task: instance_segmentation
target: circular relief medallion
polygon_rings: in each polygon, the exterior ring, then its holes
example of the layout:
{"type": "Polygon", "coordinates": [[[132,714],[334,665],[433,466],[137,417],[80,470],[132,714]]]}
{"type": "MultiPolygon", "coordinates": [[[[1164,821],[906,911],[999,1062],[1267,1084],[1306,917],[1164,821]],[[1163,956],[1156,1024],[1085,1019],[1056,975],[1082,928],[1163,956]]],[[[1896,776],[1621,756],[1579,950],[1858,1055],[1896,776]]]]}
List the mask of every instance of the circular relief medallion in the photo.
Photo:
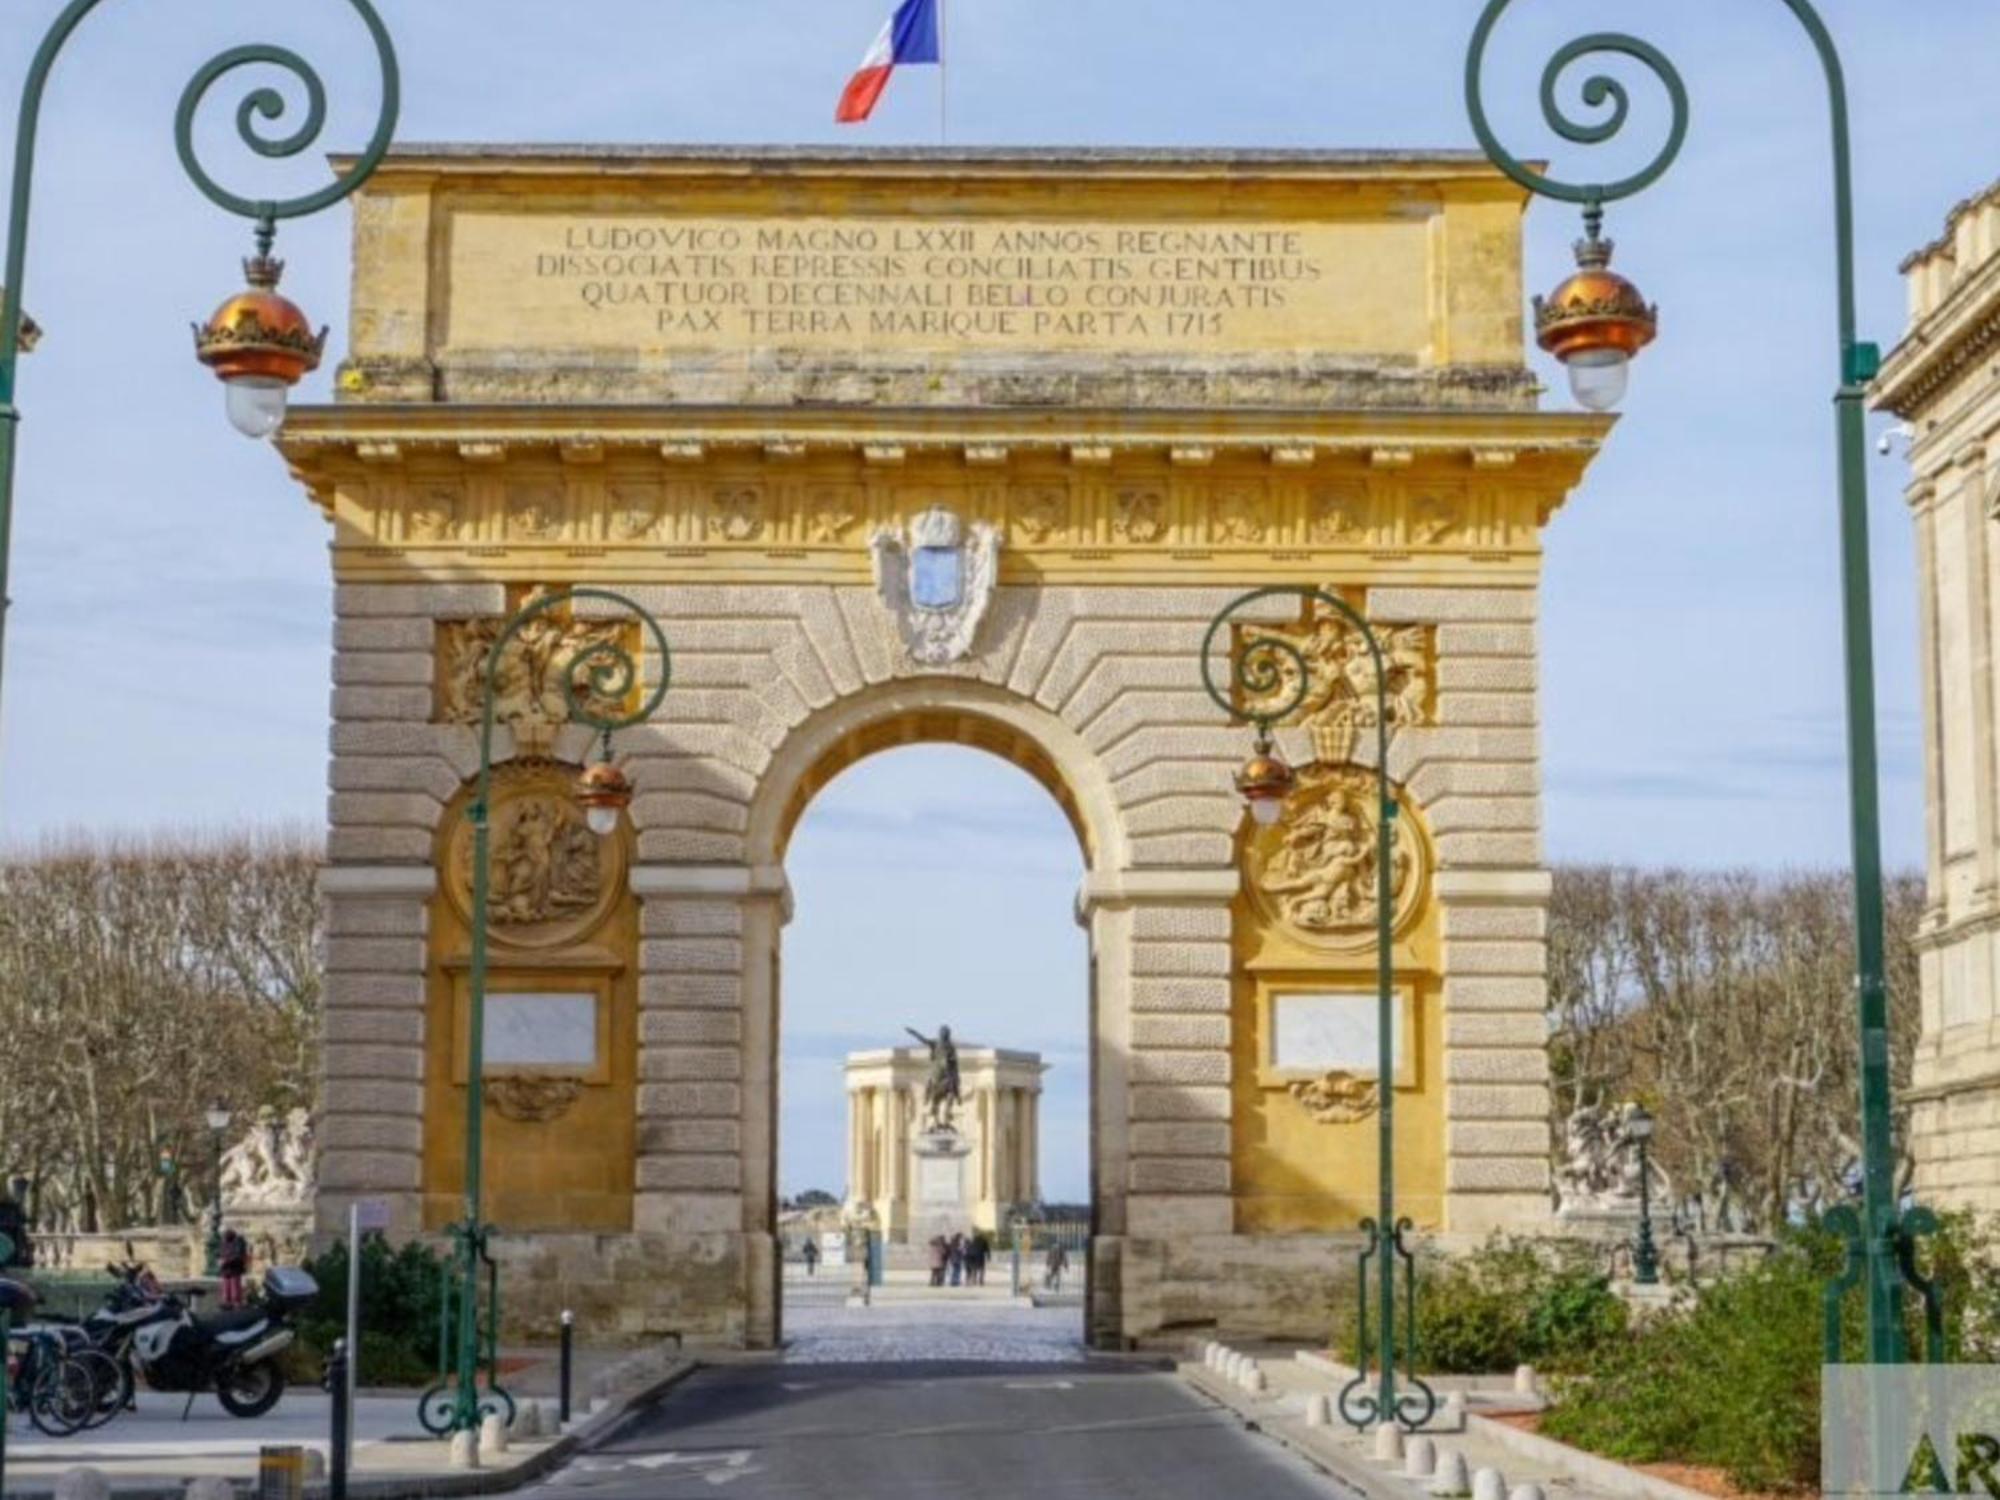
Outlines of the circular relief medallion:
{"type": "MultiPolygon", "coordinates": [[[[1377,923],[1378,877],[1377,781],[1373,772],[1359,767],[1315,765],[1304,769],[1283,818],[1272,827],[1253,827],[1245,867],[1256,905],[1268,918],[1312,946],[1346,950],[1373,948],[1377,923]]],[[[1395,820],[1390,878],[1394,928],[1400,932],[1414,917],[1428,877],[1430,856],[1423,836],[1394,788],[1400,811],[1395,820]]]]}
{"type": "MultiPolygon", "coordinates": [[[[493,939],[522,948],[558,947],[584,937],[604,920],[625,882],[624,842],[592,834],[570,793],[576,770],[551,762],[516,762],[495,769],[491,794],[488,932],[493,939]]],[[[462,918],[471,924],[474,831],[462,805],[450,835],[446,855],[446,890],[462,918]]]]}

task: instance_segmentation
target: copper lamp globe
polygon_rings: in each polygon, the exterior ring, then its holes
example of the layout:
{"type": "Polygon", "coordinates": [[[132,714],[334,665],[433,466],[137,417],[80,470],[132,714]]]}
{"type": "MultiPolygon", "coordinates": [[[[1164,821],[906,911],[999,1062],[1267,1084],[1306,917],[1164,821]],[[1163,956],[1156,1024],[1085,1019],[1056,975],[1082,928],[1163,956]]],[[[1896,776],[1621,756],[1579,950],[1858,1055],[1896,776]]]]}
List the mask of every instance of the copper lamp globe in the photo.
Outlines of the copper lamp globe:
{"type": "Polygon", "coordinates": [[[608,761],[591,764],[578,776],[574,796],[584,811],[586,824],[598,836],[608,836],[616,831],[622,814],[632,801],[634,790],[630,781],[619,768],[608,761]]]}
{"type": "Polygon", "coordinates": [[[243,262],[247,287],[224,302],[207,322],[194,327],[197,358],[215,372],[227,389],[227,417],[237,430],[253,440],[269,437],[284,424],[290,388],[320,364],[328,335],[324,327],[316,333],[302,309],[276,291],[284,263],[261,253],[243,262]]]}
{"type": "Polygon", "coordinates": [[[1626,392],[1631,360],[1657,336],[1658,314],[1631,281],[1610,269],[1614,243],[1593,233],[1574,246],[1579,269],[1547,296],[1534,299],[1537,344],[1565,364],[1574,398],[1591,411],[1607,411],[1616,407],[1626,392]]]}
{"type": "Polygon", "coordinates": [[[1282,817],[1284,804],[1296,787],[1296,774],[1277,750],[1268,732],[1260,734],[1252,755],[1239,770],[1235,779],[1237,788],[1257,825],[1267,827],[1273,825],[1282,817]]]}

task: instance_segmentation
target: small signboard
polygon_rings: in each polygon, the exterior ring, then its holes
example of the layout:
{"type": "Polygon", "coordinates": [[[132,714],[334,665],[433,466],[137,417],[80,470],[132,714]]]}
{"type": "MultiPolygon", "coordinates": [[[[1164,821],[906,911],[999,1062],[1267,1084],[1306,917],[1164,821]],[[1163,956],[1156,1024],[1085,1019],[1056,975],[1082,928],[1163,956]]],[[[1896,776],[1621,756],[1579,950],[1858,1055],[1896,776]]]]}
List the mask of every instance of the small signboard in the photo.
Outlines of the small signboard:
{"type": "Polygon", "coordinates": [[[354,1202],[355,1226],[358,1233],[387,1232],[391,1226],[390,1207],[387,1200],[376,1198],[364,1198],[354,1202]]]}
{"type": "Polygon", "coordinates": [[[822,1264],[828,1267],[846,1265],[847,1237],[844,1231],[829,1231],[819,1234],[822,1264]]]}

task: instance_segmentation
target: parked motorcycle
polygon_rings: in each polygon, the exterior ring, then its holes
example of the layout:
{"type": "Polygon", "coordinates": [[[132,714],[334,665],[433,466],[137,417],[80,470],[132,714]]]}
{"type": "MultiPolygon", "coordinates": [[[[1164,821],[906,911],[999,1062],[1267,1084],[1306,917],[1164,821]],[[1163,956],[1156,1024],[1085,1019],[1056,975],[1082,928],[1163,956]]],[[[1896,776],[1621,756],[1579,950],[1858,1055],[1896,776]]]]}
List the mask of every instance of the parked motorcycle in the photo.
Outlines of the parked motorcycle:
{"type": "Polygon", "coordinates": [[[264,1274],[262,1296],[251,1308],[198,1318],[180,1297],[163,1292],[142,1266],[114,1268],[120,1282],[103,1307],[81,1325],[93,1342],[111,1354],[128,1373],[135,1368],[151,1390],[193,1396],[212,1389],[226,1411],[240,1418],[255,1418],[269,1411],[282,1396],[286,1382],[277,1358],[297,1337],[289,1319],[319,1294],[316,1281],[301,1269],[277,1267],[264,1274]]]}

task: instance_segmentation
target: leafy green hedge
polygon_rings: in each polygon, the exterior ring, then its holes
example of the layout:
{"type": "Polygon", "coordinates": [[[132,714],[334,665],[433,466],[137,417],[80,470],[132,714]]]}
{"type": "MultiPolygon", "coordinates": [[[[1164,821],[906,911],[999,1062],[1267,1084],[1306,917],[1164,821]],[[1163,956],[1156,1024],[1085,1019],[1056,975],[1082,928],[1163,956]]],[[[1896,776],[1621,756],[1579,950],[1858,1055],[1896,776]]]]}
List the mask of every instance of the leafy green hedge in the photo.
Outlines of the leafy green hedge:
{"type": "MultiPolygon", "coordinates": [[[[1524,1363],[1555,1371],[1576,1367],[1599,1345],[1625,1336],[1628,1312],[1584,1247],[1496,1237],[1474,1253],[1447,1259],[1426,1259],[1419,1264],[1416,1326],[1417,1364],[1426,1373],[1467,1374],[1506,1372],[1524,1363]]],[[[1335,1352],[1350,1363],[1357,1362],[1358,1347],[1352,1307],[1336,1310],[1341,1321],[1335,1352]]]]}
{"type": "MultiPolygon", "coordinates": [[[[1842,1247],[1828,1234],[1810,1228],[1793,1233],[1765,1263],[1700,1288],[1669,1311],[1635,1325],[1630,1337],[1604,1343],[1557,1385],[1542,1429],[1550,1436],[1626,1462],[1683,1462],[1719,1467],[1740,1487],[1753,1490],[1812,1489],[1818,1482],[1820,1458],[1820,1369],[1823,1356],[1824,1288],[1845,1262],[1842,1247]]],[[[1993,1244],[1968,1216],[1953,1216],[1922,1257],[1944,1294],[1947,1361],[1988,1362],[2000,1354],[2000,1268],[1996,1268],[1993,1244]]],[[[1862,1352],[1862,1297],[1857,1290],[1844,1304],[1845,1349],[1850,1360],[1862,1352]]],[[[1921,1301],[1913,1295],[1905,1300],[1910,1346],[1919,1358],[1924,1347],[1921,1301]]]]}
{"type": "MultiPolygon", "coordinates": [[[[393,1250],[380,1235],[366,1235],[362,1241],[359,1373],[363,1386],[422,1386],[435,1377],[443,1282],[441,1257],[416,1241],[393,1250]]],[[[305,1266],[319,1284],[320,1295],[299,1317],[301,1338],[293,1364],[295,1376],[317,1378],[326,1357],[345,1330],[349,1254],[346,1242],[337,1242],[305,1266]]]]}

